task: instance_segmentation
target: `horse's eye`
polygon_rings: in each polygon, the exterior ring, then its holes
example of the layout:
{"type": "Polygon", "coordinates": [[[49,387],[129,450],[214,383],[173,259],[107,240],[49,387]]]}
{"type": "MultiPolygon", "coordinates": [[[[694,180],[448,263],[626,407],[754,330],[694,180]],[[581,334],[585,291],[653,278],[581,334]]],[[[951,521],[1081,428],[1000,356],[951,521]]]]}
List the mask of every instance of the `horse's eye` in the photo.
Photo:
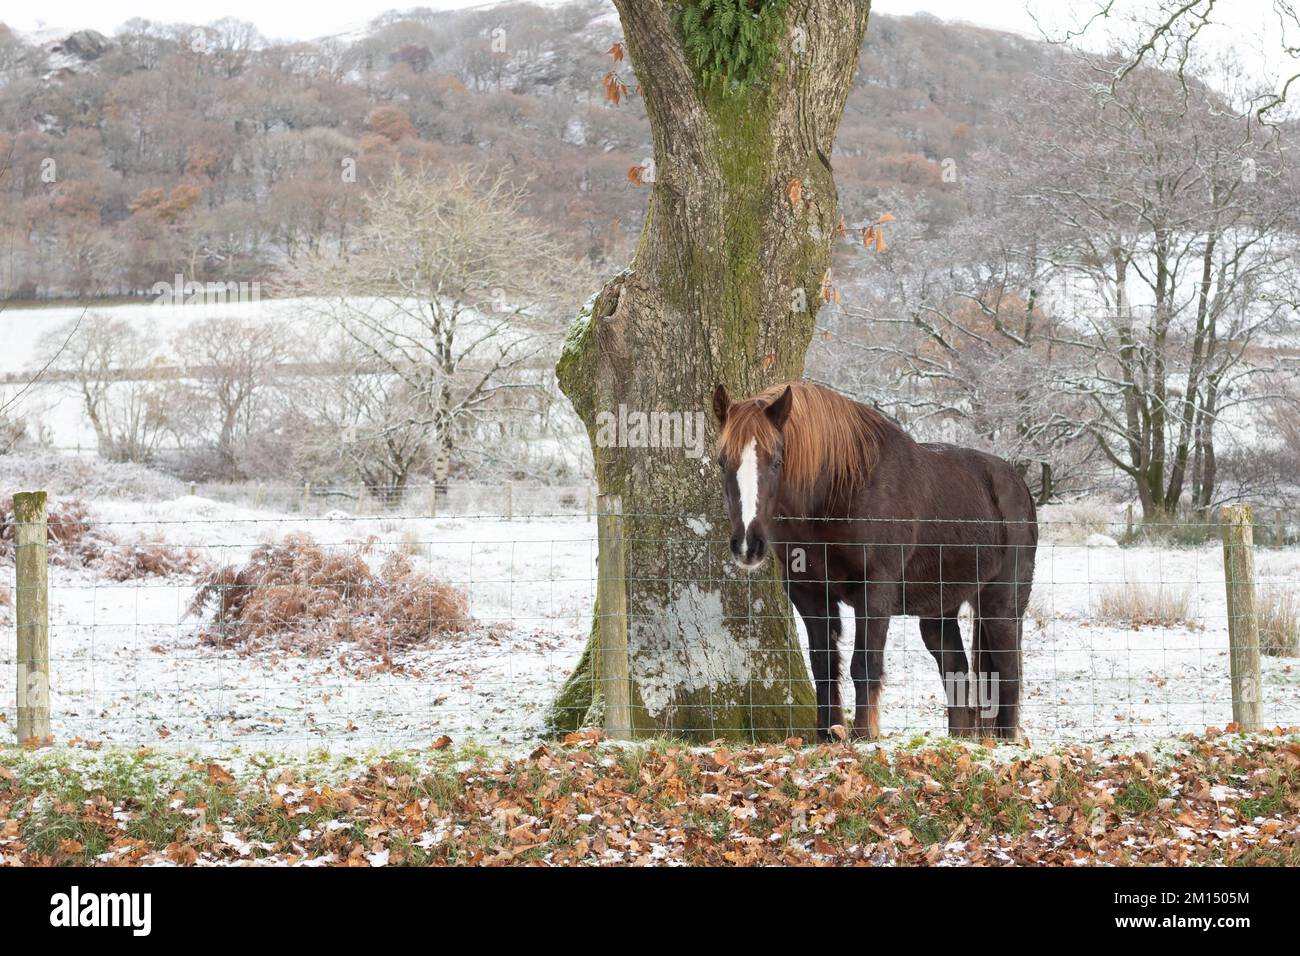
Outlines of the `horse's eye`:
{"type": "Polygon", "coordinates": [[[726,465],[726,460],[725,456],[720,456],[717,461],[718,467],[725,469],[726,465]]]}

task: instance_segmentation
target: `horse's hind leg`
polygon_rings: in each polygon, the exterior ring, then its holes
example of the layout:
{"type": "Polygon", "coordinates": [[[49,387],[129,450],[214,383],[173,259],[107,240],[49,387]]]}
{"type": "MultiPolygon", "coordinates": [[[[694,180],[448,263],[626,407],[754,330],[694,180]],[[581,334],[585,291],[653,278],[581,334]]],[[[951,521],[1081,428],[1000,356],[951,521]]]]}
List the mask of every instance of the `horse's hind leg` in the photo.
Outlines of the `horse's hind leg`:
{"type": "Polygon", "coordinates": [[[1014,596],[1015,585],[1003,582],[992,582],[980,591],[973,647],[975,679],[976,683],[974,704],[982,731],[996,738],[1015,740],[1021,739],[1019,720],[1019,701],[1021,685],[1021,645],[1022,623],[1014,596]]]}
{"type": "Polygon", "coordinates": [[[975,735],[977,720],[969,679],[969,665],[962,640],[959,623],[956,618],[922,618],[919,623],[923,641],[936,660],[945,689],[949,734],[954,737],[975,735]]]}

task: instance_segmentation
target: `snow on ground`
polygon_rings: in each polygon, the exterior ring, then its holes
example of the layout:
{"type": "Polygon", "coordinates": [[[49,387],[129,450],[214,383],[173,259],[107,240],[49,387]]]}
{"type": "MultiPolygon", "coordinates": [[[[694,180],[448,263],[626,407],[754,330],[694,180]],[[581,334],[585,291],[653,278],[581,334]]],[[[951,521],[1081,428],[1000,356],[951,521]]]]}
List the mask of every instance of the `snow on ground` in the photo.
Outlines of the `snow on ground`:
{"type": "MultiPolygon", "coordinates": [[[[396,548],[466,592],[478,629],[393,658],[394,668],[344,666],[338,656],[304,657],[261,651],[249,654],[199,643],[200,622],[184,613],[195,591],[189,578],[149,578],[117,584],[80,569],[51,568],[51,700],[54,736],[136,744],[359,751],[381,746],[423,746],[444,733],[459,742],[522,745],[540,734],[545,709],[578,659],[589,625],[595,578],[595,525],[586,518],[358,517],[337,511],[318,518],[283,514],[186,496],[163,502],[91,501],[92,513],[120,538],[159,537],[174,545],[199,548],[214,563],[242,562],[257,544],[303,530],[329,546],[375,539],[374,564],[396,548]]],[[[1170,549],[1057,544],[1041,545],[1035,580],[1035,613],[1026,621],[1023,728],[1036,741],[1167,736],[1231,721],[1221,549],[1216,546],[1170,549]],[[1129,628],[1099,625],[1091,612],[1100,587],[1126,579],[1187,589],[1195,626],[1129,628]]],[[[891,625],[881,723],[886,735],[943,730],[943,686],[912,618],[891,625]]],[[[1300,725],[1300,670],[1293,659],[1263,659],[1264,713],[1268,724],[1300,725]]],[[[14,634],[10,609],[0,609],[0,699],[6,720],[14,720],[14,634]]],[[[1259,581],[1294,584],[1300,574],[1300,550],[1258,550],[1259,581]]],[[[12,570],[4,568],[0,586],[12,587],[12,570]]]]}

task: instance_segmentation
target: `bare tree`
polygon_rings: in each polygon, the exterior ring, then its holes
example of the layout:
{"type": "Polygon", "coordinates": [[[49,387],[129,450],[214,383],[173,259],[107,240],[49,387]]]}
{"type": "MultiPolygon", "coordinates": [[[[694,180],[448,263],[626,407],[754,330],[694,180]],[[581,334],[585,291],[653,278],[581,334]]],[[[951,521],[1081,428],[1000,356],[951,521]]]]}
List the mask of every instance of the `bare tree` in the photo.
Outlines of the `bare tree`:
{"type": "Polygon", "coordinates": [[[160,381],[160,361],[150,343],[128,321],[92,312],[53,329],[40,341],[35,360],[47,376],[63,382],[80,396],[83,410],[95,433],[100,456],[117,461],[147,461],[154,455],[170,428],[169,410],[160,381]]]}
{"type": "Polygon", "coordinates": [[[1056,338],[1077,357],[1069,378],[1073,393],[1090,398],[1090,416],[1085,423],[1107,460],[1132,479],[1148,520],[1173,514],[1190,482],[1194,506],[1205,509],[1215,497],[1214,428],[1228,406],[1267,401],[1268,395],[1250,384],[1270,371],[1273,357],[1249,350],[1262,336],[1285,333],[1289,304],[1275,292],[1293,254],[1298,205],[1287,155],[1270,139],[1260,143],[1215,92],[1189,74],[1180,77],[1145,68],[1114,89],[1094,81],[1088,70],[1066,75],[1054,98],[1059,124],[1039,147],[1041,179],[1026,197],[1060,227],[1049,255],[1056,273],[1072,281],[1068,328],[1056,338]]]}
{"type": "MultiPolygon", "coordinates": [[[[1125,81],[1145,68],[1157,67],[1186,83],[1203,57],[1202,38],[1216,26],[1242,27],[1239,7],[1223,0],[1097,0],[1078,9],[1075,22],[1062,31],[1043,31],[1050,41],[1072,43],[1111,27],[1113,43],[1120,43],[1121,55],[1108,55],[1096,68],[1107,77],[1112,93],[1125,81]]],[[[1260,22],[1259,27],[1271,26],[1278,32],[1278,52],[1285,57],[1267,88],[1257,90],[1243,103],[1255,122],[1272,126],[1300,83],[1300,9],[1293,0],[1270,0],[1267,16],[1271,23],[1260,22]]]]}
{"type": "Polygon", "coordinates": [[[1063,393],[1054,371],[1063,357],[1055,339],[1061,324],[1049,299],[1055,272],[1043,252],[1052,240],[1042,216],[1031,203],[1005,201],[1007,196],[1023,189],[1024,165],[1017,156],[985,148],[964,164],[960,215],[945,217],[924,199],[893,194],[881,200],[891,212],[887,244],[840,255],[847,274],[861,276],[844,290],[844,300],[823,311],[821,335],[814,353],[829,379],[851,392],[869,397],[920,435],[989,448],[1013,462],[1041,503],[1089,487],[1096,455],[1078,422],[1079,400],[1063,393]],[[868,270],[851,259],[866,257],[872,264],[868,270]]]}
{"type": "Polygon", "coordinates": [[[414,393],[406,380],[373,361],[368,350],[350,338],[338,335],[320,354],[329,358],[324,373],[300,381],[290,399],[297,422],[294,452],[303,471],[329,476],[342,475],[362,481],[372,494],[398,501],[412,476],[428,470],[434,456],[430,430],[422,423],[422,397],[414,393]]]}
{"type": "Polygon", "coordinates": [[[0,455],[8,454],[25,443],[29,438],[27,422],[11,414],[9,404],[0,406],[0,455]]]}
{"type": "Polygon", "coordinates": [[[284,323],[214,317],[191,324],[175,335],[173,348],[180,361],[184,384],[178,388],[177,401],[185,404],[190,413],[183,430],[209,444],[216,456],[215,469],[224,477],[240,476],[239,451],[242,443],[267,420],[271,401],[284,364],[295,354],[296,341],[284,323]]]}
{"type": "Polygon", "coordinates": [[[577,269],[540,226],[521,212],[526,193],[504,175],[465,166],[444,170],[395,171],[391,180],[367,200],[367,224],[345,256],[309,257],[294,276],[304,291],[316,294],[314,309],[328,318],[360,350],[370,374],[392,375],[402,387],[384,383],[380,393],[368,393],[368,402],[383,396],[398,404],[378,417],[388,422],[382,432],[421,426],[433,431],[433,479],[444,492],[465,427],[489,406],[504,404],[508,392],[534,388],[526,370],[543,366],[543,351],[556,341],[555,308],[563,308],[577,269]]]}
{"type": "Polygon", "coordinates": [[[1264,470],[1234,453],[1229,487],[1222,487],[1215,439],[1249,407],[1280,397],[1278,345],[1295,341],[1289,260],[1296,250],[1296,174],[1279,139],[1259,132],[1232,104],[1251,99],[1241,71],[1228,61],[1215,64],[1214,88],[1194,70],[1180,75],[1144,67],[1113,87],[1096,57],[1078,54],[1029,95],[1042,109],[1006,113],[1011,149],[980,149],[965,164],[960,215],[944,217],[924,198],[890,195],[886,207],[898,213],[888,245],[870,279],[861,279],[824,323],[827,374],[939,438],[990,445],[1017,462],[1042,503],[1055,494],[1083,490],[1102,479],[1105,464],[1131,481],[1149,519],[1167,516],[1185,500],[1198,510],[1265,481],[1264,470]],[[845,349],[869,354],[871,362],[843,362],[845,349]]]}

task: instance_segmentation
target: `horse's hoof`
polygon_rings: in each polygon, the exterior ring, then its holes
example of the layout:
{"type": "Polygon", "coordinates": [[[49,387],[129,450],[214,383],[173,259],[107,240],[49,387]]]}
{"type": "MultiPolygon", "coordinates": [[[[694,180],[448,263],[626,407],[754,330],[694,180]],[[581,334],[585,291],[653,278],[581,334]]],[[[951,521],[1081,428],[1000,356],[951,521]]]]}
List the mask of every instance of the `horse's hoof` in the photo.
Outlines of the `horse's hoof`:
{"type": "Polygon", "coordinates": [[[978,716],[966,709],[961,709],[957,713],[950,715],[948,726],[948,736],[959,739],[977,739],[982,735],[978,716]]]}
{"type": "Polygon", "coordinates": [[[849,733],[843,724],[835,724],[825,729],[818,729],[816,737],[818,743],[833,743],[845,741],[849,737],[849,733]]]}
{"type": "Polygon", "coordinates": [[[1020,727],[1007,727],[994,725],[985,728],[977,735],[983,738],[991,739],[998,743],[1017,744],[1023,744],[1027,742],[1020,727]]]}

